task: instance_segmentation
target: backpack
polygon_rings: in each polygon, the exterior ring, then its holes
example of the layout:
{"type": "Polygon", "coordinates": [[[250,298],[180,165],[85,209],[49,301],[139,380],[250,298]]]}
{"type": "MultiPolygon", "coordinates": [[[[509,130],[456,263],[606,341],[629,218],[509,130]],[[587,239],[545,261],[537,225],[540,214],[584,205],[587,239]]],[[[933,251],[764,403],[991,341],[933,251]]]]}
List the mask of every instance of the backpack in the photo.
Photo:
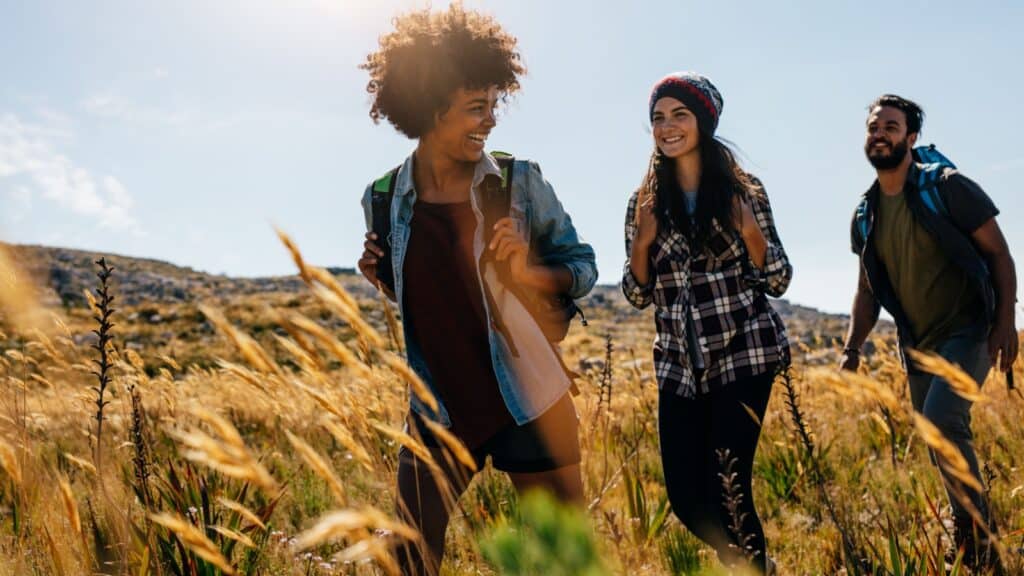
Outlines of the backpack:
{"type": "MultiPolygon", "coordinates": [[[[938,190],[938,184],[945,169],[956,169],[955,164],[935,148],[935,144],[913,148],[913,161],[918,164],[918,170],[916,183],[922,202],[928,210],[945,218],[949,218],[949,212],[938,190]]],[[[868,205],[868,200],[866,196],[858,205],[855,214],[854,234],[857,245],[862,247],[866,243],[869,230],[868,205]]]]}
{"type": "MultiPolygon", "coordinates": [[[[949,211],[938,190],[938,184],[945,169],[956,169],[955,164],[932,145],[915,147],[912,152],[914,162],[918,164],[918,171],[916,184],[923,204],[931,212],[947,219],[951,216],[949,211]]],[[[866,197],[858,205],[855,213],[854,238],[858,246],[863,247],[867,240],[869,230],[868,201],[866,197]]],[[[1015,386],[1012,368],[1006,375],[1008,388],[1012,390],[1015,386]]]]}
{"type": "MultiPolygon", "coordinates": [[[[501,282],[518,297],[534,318],[550,343],[555,343],[564,340],[572,320],[576,315],[580,315],[582,327],[588,324],[583,312],[572,298],[564,294],[548,297],[528,292],[521,287],[510,281],[507,262],[493,262],[501,282]]],[[[387,288],[394,291],[394,274],[391,258],[391,223],[390,216],[399,166],[374,182],[371,195],[372,228],[385,255],[377,260],[377,278],[387,288]]],[[[495,222],[510,214],[514,156],[501,152],[490,152],[502,172],[500,177],[487,176],[482,183],[481,193],[485,245],[490,242],[495,222]]],[[[485,294],[497,329],[505,333],[490,291],[485,289],[485,294]]],[[[485,251],[484,261],[489,258],[491,252],[485,251]]]]}

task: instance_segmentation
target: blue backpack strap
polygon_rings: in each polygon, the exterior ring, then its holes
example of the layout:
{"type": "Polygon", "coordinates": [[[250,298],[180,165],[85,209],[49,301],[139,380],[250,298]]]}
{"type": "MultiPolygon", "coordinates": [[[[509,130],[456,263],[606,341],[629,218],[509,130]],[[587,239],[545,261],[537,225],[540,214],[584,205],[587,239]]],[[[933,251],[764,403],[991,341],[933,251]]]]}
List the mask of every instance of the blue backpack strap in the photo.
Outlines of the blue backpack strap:
{"type": "Polygon", "coordinates": [[[372,230],[377,236],[377,243],[384,252],[384,256],[378,259],[377,270],[377,279],[390,290],[394,291],[394,276],[391,261],[391,223],[390,212],[400,166],[391,170],[373,183],[371,199],[372,223],[372,230]]]}
{"type": "Polygon", "coordinates": [[[949,216],[948,210],[938,191],[938,184],[946,169],[956,169],[955,164],[935,148],[935,144],[918,147],[913,150],[913,157],[918,166],[918,171],[916,184],[922,200],[927,208],[934,213],[949,216]]]}
{"type": "Polygon", "coordinates": [[[866,195],[858,205],[855,211],[853,228],[854,240],[859,252],[862,251],[867,240],[870,229],[869,214],[869,202],[866,195]]]}

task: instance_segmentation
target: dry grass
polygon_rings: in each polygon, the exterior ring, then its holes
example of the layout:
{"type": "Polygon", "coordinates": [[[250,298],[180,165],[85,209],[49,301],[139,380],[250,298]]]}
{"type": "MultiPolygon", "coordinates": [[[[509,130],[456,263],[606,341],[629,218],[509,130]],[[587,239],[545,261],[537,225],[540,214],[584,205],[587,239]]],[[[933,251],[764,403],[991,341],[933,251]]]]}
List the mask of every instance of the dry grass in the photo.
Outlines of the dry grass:
{"type": "MultiPolygon", "coordinates": [[[[378,299],[353,297],[339,279],[306,263],[293,243],[287,242],[309,290],[303,295],[270,293],[160,309],[161,316],[178,318],[169,331],[187,336],[166,338],[145,322],[128,320],[136,310],[122,306],[114,320],[114,369],[104,427],[105,457],[100,468],[78,455],[91,453],[92,384],[89,310],[45,311],[10,272],[0,284],[0,384],[6,387],[0,418],[0,574],[137,574],[147,565],[150,574],[195,573],[303,575],[396,573],[393,542],[417,536],[392,513],[396,455],[400,444],[432,463],[431,454],[417,439],[402,431],[410,387],[428,405],[434,398],[396,352],[400,327],[378,299]],[[148,509],[133,483],[133,443],[145,442],[154,499],[148,509]],[[143,435],[133,438],[130,386],[134,385],[144,405],[143,435]],[[220,334],[205,336],[205,321],[220,334]]],[[[800,406],[815,447],[813,454],[825,491],[837,505],[834,521],[826,511],[778,386],[764,420],[754,488],[772,555],[784,574],[837,574],[849,569],[842,551],[852,545],[883,573],[894,573],[892,543],[907,574],[936,573],[938,543],[947,538],[944,490],[926,448],[939,451],[950,470],[964,471],[944,439],[911,413],[905,382],[891,340],[881,339],[859,375],[834,373],[835,350],[824,337],[796,348],[800,406]]],[[[657,446],[657,396],[648,354],[654,326],[649,317],[609,305],[588,310],[589,329],[575,328],[562,346],[568,366],[582,369],[576,405],[580,416],[587,512],[609,572],[645,576],[671,573],[669,566],[698,565],[711,574],[716,564],[706,549],[683,537],[675,519],[659,520],[656,505],[664,495],[657,446]]],[[[934,359],[917,359],[952,380],[959,393],[977,402],[974,412],[976,442],[1005,550],[1020,547],[1024,530],[1024,402],[993,377],[980,390],[934,359]]],[[[514,518],[518,507],[507,479],[486,467],[468,489],[450,529],[445,575],[493,574],[477,552],[477,544],[499,520],[514,518]]],[[[449,453],[466,467],[474,462],[459,440],[435,431],[449,453]]],[[[1008,567],[1024,571],[1021,559],[1008,555],[1008,567]]],[[[793,328],[817,335],[823,327],[793,328]]]]}

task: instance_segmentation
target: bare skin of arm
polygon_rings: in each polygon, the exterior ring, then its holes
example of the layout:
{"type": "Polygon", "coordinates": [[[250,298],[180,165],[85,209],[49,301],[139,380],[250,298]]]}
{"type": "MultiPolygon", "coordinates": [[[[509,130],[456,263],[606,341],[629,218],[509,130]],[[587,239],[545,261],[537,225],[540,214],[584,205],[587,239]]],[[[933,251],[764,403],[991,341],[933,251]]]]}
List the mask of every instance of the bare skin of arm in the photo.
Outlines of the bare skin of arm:
{"type": "Polygon", "coordinates": [[[738,195],[734,198],[734,227],[739,231],[754,265],[759,269],[763,269],[767,253],[767,241],[757,221],[750,204],[749,200],[738,195]]]}
{"type": "MultiPolygon", "coordinates": [[[[845,350],[859,350],[878,321],[879,313],[879,307],[871,291],[864,269],[860,266],[857,291],[855,295],[851,312],[851,319],[844,346],[845,350]]],[[[839,365],[842,370],[856,371],[859,366],[860,358],[858,353],[844,352],[839,365]]]]}
{"type": "Polygon", "coordinates": [[[996,365],[997,357],[1002,356],[998,368],[1004,372],[1009,371],[1017,357],[1019,343],[1015,323],[1015,303],[1017,288],[1015,266],[1004,237],[996,221],[993,217],[972,233],[971,237],[975,246],[987,261],[997,299],[994,322],[988,340],[989,355],[992,365],[996,365]]]}

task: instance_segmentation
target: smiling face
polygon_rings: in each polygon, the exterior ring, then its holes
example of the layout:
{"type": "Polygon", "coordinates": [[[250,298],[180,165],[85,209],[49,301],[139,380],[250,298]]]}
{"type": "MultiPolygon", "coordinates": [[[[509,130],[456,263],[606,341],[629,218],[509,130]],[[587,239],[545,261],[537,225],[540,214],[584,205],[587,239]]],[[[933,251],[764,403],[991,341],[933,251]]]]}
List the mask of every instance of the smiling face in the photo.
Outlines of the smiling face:
{"type": "Polygon", "coordinates": [[[865,143],[865,153],[870,163],[878,170],[891,170],[897,168],[904,160],[915,143],[918,135],[917,133],[908,134],[906,113],[898,109],[890,106],[877,106],[871,110],[867,123],[867,129],[865,143]]]}
{"type": "Polygon", "coordinates": [[[495,112],[499,96],[497,88],[493,87],[487,89],[475,90],[458,89],[451,97],[448,109],[442,113],[438,114],[433,128],[425,137],[430,139],[443,153],[457,161],[468,162],[478,162],[482,156],[487,137],[496,124],[495,112]]]}
{"type": "Polygon", "coordinates": [[[653,134],[656,145],[663,155],[669,158],[676,159],[698,152],[700,135],[696,116],[680,101],[671,97],[662,97],[655,104],[652,122],[653,134]]]}

